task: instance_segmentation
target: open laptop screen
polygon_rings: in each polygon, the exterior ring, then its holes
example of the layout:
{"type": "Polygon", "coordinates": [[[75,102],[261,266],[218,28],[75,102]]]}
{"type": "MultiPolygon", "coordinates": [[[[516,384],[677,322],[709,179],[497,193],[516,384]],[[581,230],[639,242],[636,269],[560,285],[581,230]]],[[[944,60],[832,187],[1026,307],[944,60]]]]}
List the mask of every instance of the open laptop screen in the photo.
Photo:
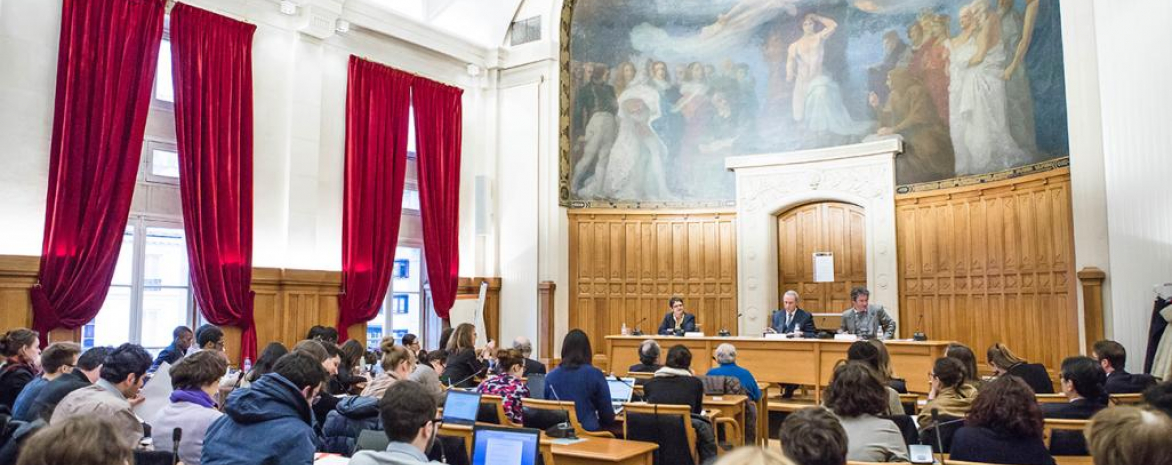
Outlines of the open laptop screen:
{"type": "Polygon", "coordinates": [[[447,423],[462,424],[471,424],[475,423],[479,409],[480,399],[480,394],[475,392],[465,391],[454,389],[448,391],[444,407],[442,420],[447,423]]]}
{"type": "Polygon", "coordinates": [[[623,378],[617,379],[613,378],[607,380],[610,392],[613,407],[616,413],[620,412],[622,404],[629,402],[633,395],[634,378],[623,378]]]}
{"type": "Polygon", "coordinates": [[[472,465],[533,465],[537,464],[538,448],[540,431],[535,429],[505,428],[478,426],[474,431],[472,465]]]}

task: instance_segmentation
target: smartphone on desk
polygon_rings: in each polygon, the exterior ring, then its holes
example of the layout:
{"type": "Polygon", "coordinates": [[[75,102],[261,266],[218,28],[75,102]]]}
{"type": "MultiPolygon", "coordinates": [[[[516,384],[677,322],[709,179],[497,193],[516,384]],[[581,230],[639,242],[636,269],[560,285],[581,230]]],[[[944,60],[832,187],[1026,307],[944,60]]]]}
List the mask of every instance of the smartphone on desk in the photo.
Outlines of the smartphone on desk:
{"type": "Polygon", "coordinates": [[[935,463],[933,456],[933,451],[931,445],[909,445],[909,454],[910,458],[909,461],[914,464],[931,464],[935,463]]]}

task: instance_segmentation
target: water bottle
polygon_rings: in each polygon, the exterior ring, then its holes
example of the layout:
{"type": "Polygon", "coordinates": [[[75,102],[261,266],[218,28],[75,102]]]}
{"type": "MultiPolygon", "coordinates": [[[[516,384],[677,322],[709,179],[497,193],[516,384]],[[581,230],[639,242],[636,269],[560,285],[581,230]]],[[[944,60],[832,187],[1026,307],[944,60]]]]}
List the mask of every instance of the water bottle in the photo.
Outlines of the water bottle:
{"type": "Polygon", "coordinates": [[[629,335],[629,331],[627,326],[624,321],[622,324],[621,329],[621,335],[625,336],[629,335]]]}
{"type": "Polygon", "coordinates": [[[243,362],[242,367],[243,372],[247,373],[251,371],[252,366],[252,362],[250,358],[251,357],[246,357],[243,362]]]}

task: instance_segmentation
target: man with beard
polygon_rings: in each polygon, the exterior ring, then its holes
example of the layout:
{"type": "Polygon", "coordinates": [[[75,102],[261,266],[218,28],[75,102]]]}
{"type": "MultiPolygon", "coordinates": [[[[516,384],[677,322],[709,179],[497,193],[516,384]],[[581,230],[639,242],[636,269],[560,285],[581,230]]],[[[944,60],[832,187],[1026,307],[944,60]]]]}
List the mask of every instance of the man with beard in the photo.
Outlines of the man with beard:
{"type": "Polygon", "coordinates": [[[900,134],[905,139],[904,152],[896,161],[900,184],[939,180],[954,176],[954,154],[948,130],[936,113],[930,93],[922,82],[905,69],[897,68],[889,73],[886,83],[891,89],[886,105],[882,105],[875,94],[870,95],[870,104],[879,114],[879,124],[878,135],[900,134]]]}
{"type": "Polygon", "coordinates": [[[882,62],[871,67],[868,71],[868,79],[870,90],[878,95],[881,102],[886,102],[889,90],[886,84],[887,76],[893,69],[907,67],[911,57],[911,52],[907,44],[903,41],[895,30],[888,30],[883,37],[885,57],[882,62]]]}
{"type": "Polygon", "coordinates": [[[420,384],[412,381],[400,381],[389,387],[379,402],[380,415],[385,433],[390,442],[384,451],[359,451],[350,460],[350,465],[399,465],[438,464],[439,462],[429,461],[426,454],[435,442],[438,424],[435,420],[437,408],[434,400],[420,384]]]}
{"type": "Polygon", "coordinates": [[[617,125],[615,117],[617,106],[617,99],[614,87],[606,83],[608,68],[604,65],[595,63],[590,69],[590,81],[578,91],[573,118],[575,134],[583,134],[578,141],[585,145],[581,157],[574,166],[571,188],[577,191],[584,190],[584,185],[589,178],[599,177],[603,175],[600,168],[605,166],[610,149],[617,135],[617,125]]]}

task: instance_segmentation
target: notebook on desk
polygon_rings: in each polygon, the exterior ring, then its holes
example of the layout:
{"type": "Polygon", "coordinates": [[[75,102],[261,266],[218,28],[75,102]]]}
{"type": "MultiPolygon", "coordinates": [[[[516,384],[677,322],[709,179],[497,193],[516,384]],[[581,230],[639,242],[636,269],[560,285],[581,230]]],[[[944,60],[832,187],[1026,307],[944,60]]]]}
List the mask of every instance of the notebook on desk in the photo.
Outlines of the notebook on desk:
{"type": "Polygon", "coordinates": [[[536,429],[491,427],[485,426],[477,426],[474,430],[472,450],[472,465],[535,465],[537,462],[540,431],[536,429]]]}

